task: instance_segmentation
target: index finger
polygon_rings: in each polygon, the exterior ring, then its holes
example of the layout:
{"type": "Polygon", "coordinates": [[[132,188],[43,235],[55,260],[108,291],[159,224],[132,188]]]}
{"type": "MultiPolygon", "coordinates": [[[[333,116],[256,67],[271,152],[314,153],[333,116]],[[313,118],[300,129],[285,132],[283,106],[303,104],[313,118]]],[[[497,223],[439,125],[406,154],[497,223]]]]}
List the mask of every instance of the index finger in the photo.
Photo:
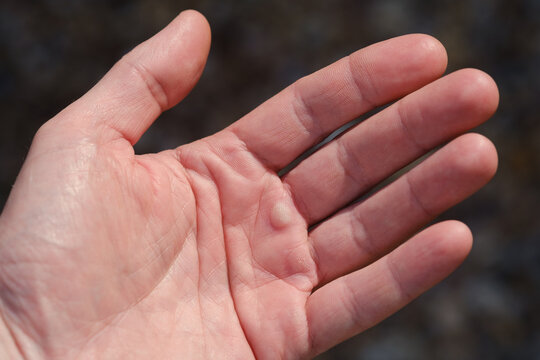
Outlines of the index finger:
{"type": "Polygon", "coordinates": [[[400,37],[378,43],[356,52],[313,74],[301,79],[278,94],[235,123],[229,128],[264,165],[276,171],[284,167],[342,125],[375,108],[405,95],[423,86],[439,77],[444,73],[447,63],[446,51],[439,41],[427,35],[414,34],[400,37]]]}

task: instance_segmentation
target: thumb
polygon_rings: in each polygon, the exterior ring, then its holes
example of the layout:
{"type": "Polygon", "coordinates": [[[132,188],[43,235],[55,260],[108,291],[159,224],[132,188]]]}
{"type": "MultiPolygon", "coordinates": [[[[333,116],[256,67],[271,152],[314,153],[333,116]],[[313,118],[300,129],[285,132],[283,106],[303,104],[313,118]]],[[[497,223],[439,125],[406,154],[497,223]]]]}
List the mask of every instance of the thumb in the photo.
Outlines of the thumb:
{"type": "Polygon", "coordinates": [[[86,94],[52,119],[50,126],[59,123],[75,130],[94,135],[105,141],[114,139],[123,138],[134,144],[162,112],[179,103],[192,89],[202,74],[210,48],[210,27],[204,16],[192,9],[181,13],[165,28],[153,37],[138,46],[126,55],[86,94]]]}

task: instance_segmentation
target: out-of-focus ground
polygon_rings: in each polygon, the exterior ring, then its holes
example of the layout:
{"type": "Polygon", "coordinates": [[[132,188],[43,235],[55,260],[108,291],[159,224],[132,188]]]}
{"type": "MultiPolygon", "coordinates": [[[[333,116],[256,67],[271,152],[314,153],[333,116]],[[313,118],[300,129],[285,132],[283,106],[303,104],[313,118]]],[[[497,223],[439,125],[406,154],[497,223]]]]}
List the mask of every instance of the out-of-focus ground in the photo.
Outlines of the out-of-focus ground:
{"type": "Polygon", "coordinates": [[[540,110],[540,0],[452,0],[436,1],[402,0],[338,1],[166,0],[107,1],[103,0],[2,0],[0,11],[0,209],[4,203],[28,149],[33,135],[40,125],[91,87],[113,63],[131,48],[163,27],[181,10],[194,7],[206,15],[213,28],[213,45],[207,68],[198,86],[182,105],[165,113],[136,146],[138,153],[159,151],[208,135],[226,126],[291,82],[357,49],[377,41],[406,33],[421,32],[434,35],[444,43],[449,53],[449,71],[464,67],[478,67],[490,73],[500,86],[501,98],[500,110],[490,122],[478,129],[497,144],[500,157],[499,173],[487,188],[443,216],[463,220],[471,226],[476,240],[471,256],[457,273],[399,313],[380,325],[322,355],[320,359],[540,359],[540,110]]]}

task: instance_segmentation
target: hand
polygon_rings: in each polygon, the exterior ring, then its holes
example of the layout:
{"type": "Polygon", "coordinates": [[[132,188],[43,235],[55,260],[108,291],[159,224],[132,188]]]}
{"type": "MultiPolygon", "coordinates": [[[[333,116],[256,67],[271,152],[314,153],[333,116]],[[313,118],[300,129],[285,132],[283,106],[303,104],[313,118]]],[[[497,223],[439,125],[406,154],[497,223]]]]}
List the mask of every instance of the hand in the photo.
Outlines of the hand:
{"type": "Polygon", "coordinates": [[[380,322],[452,272],[470,251],[472,236],[465,225],[454,221],[439,223],[415,233],[434,217],[479,189],[494,175],[497,161],[494,146],[480,134],[462,134],[491,117],[499,100],[494,82],[480,70],[462,70],[437,80],[445,70],[447,58],[441,43],[425,35],[410,35],[375,44],[293,84],[237,122],[213,136],[157,154],[134,155],[133,145],[162,111],[176,105],[196,83],[204,67],[210,44],[209,25],[199,13],[188,11],[181,14],[167,28],[126,55],[94,88],[43,126],[37,134],[0,220],[0,293],[2,318],[0,336],[5,356],[72,358],[198,358],[265,359],[310,357],[380,322]],[[338,127],[368,111],[399,98],[403,98],[315,152],[282,178],[277,172],[338,127]],[[362,202],[347,205],[387,177],[435,147],[455,138],[406,174],[362,202]]]}

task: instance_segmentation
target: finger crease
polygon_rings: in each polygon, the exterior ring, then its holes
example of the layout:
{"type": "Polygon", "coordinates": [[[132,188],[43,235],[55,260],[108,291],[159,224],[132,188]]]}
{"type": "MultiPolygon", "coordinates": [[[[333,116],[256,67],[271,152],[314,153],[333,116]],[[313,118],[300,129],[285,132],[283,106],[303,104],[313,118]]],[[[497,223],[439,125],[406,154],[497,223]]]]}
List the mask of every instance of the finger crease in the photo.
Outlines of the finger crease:
{"type": "Polygon", "coordinates": [[[407,291],[401,278],[401,274],[400,274],[392,260],[391,255],[386,258],[386,264],[388,271],[397,290],[399,294],[400,298],[401,298],[408,302],[414,297],[407,291]]]}
{"type": "Polygon", "coordinates": [[[294,117],[298,120],[304,130],[310,137],[316,134],[323,134],[324,132],[317,120],[313,110],[307,103],[302,95],[298,85],[296,83],[293,87],[294,102],[293,100],[292,105],[294,113],[294,117]]]}
{"type": "MultiPolygon", "coordinates": [[[[358,72],[353,70],[352,57],[349,55],[347,58],[347,67],[349,75],[361,101],[362,101],[366,104],[368,108],[375,108],[378,104],[374,101],[370,99],[362,89],[366,87],[366,85],[361,83],[361,80],[354,74],[358,72]]],[[[370,71],[368,70],[363,62],[359,62],[360,69],[359,73],[365,75],[361,78],[366,80],[367,86],[371,91],[374,95],[375,98],[378,98],[377,93],[378,93],[377,88],[373,79],[370,71]]]]}
{"type": "Polygon", "coordinates": [[[360,211],[353,211],[351,217],[351,228],[353,229],[357,227],[360,227],[362,231],[353,231],[352,238],[357,247],[366,254],[368,259],[373,258],[377,256],[379,252],[375,245],[375,238],[371,234],[367,228],[364,220],[362,215],[360,211]],[[363,238],[360,237],[359,234],[364,234],[363,238]]]}
{"type": "Polygon", "coordinates": [[[336,143],[338,148],[337,150],[338,154],[337,158],[340,164],[343,169],[345,176],[349,178],[353,181],[357,188],[357,194],[363,191],[368,187],[369,181],[365,176],[361,176],[358,174],[365,175],[365,174],[359,161],[354,154],[354,151],[349,151],[346,146],[340,138],[336,143]]]}
{"type": "Polygon", "coordinates": [[[164,88],[162,84],[143,64],[137,63],[133,63],[128,60],[125,60],[127,64],[135,75],[142,80],[145,86],[151,97],[159,107],[161,112],[166,111],[169,107],[169,101],[166,93],[164,88]]]}
{"type": "Polygon", "coordinates": [[[397,113],[398,120],[404,134],[409,141],[419,150],[424,153],[430,150],[430,149],[423,145],[419,143],[413,135],[413,132],[409,128],[406,123],[406,119],[408,118],[404,109],[404,103],[405,102],[401,101],[396,104],[397,113]]]}
{"type": "Polygon", "coordinates": [[[433,218],[434,216],[433,212],[428,209],[420,199],[413,186],[411,182],[410,177],[407,173],[406,175],[404,175],[405,180],[409,189],[410,196],[412,200],[423,213],[429,218],[433,218]]]}

